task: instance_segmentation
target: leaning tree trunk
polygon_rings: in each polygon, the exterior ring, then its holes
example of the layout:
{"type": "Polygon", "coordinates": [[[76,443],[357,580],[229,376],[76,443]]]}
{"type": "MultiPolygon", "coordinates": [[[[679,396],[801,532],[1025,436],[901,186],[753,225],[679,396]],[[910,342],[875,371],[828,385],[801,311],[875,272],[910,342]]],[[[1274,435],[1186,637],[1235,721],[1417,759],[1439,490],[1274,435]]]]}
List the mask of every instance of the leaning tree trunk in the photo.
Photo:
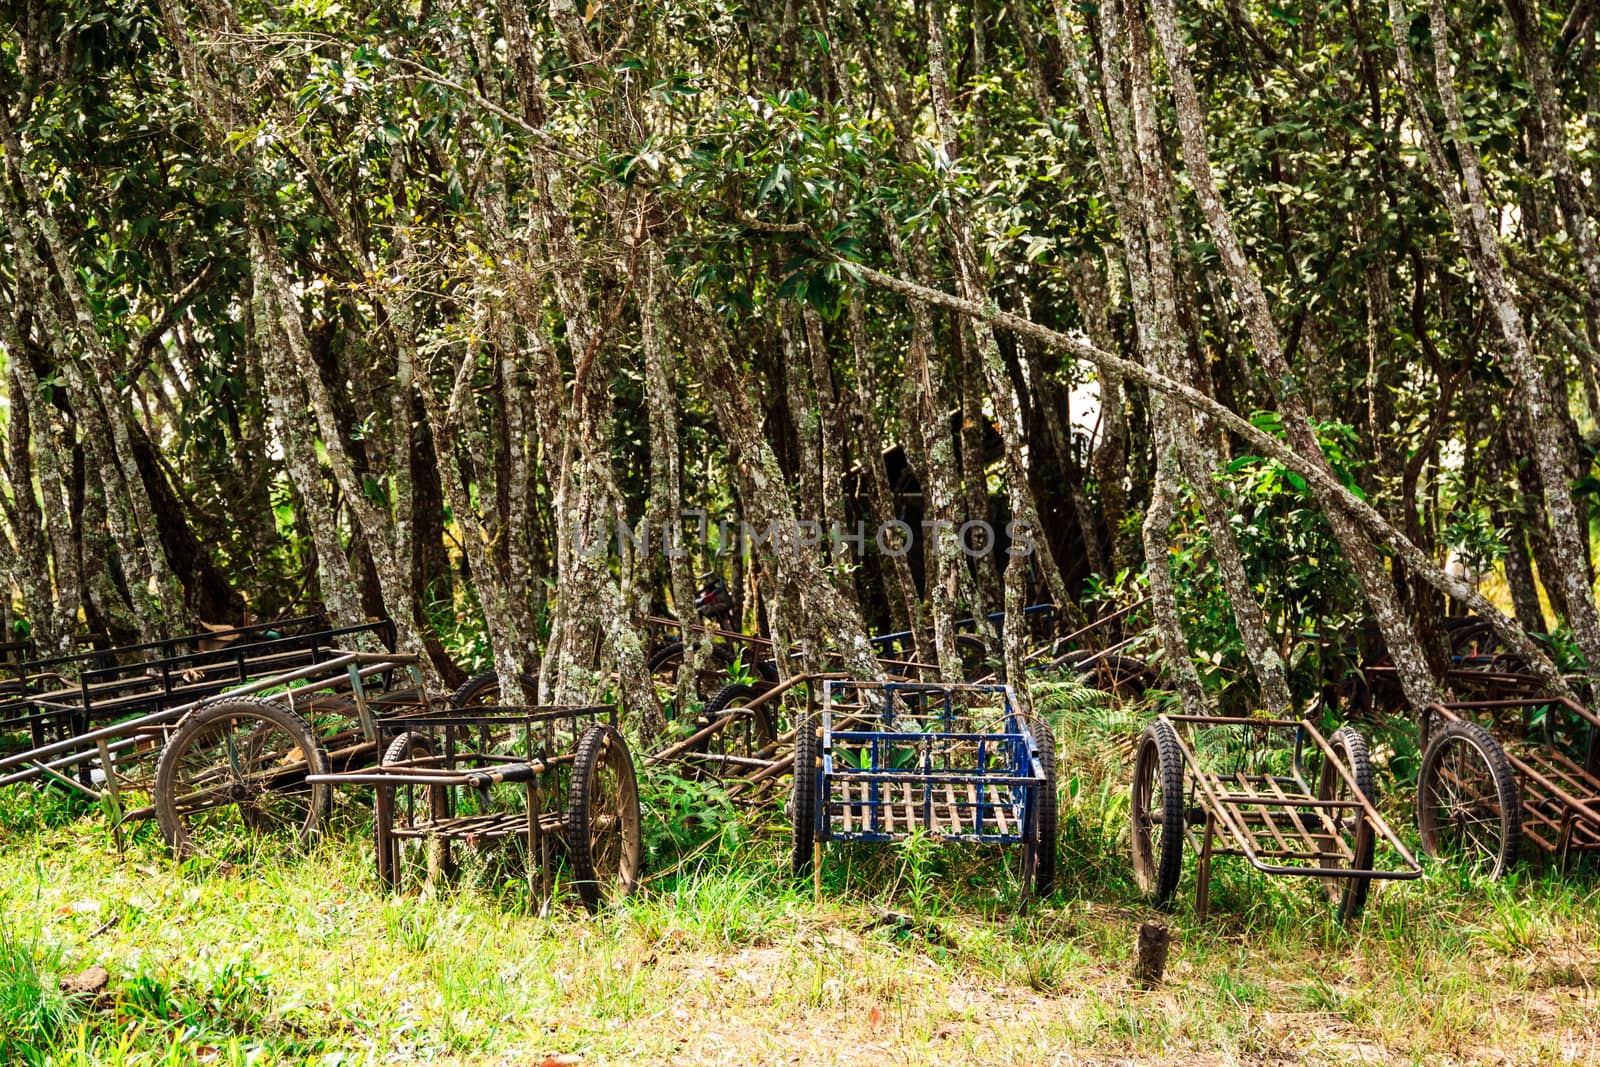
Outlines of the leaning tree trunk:
{"type": "MultiPolygon", "coordinates": [[[[1075,600],[1070,596],[1043,531],[1029,476],[1031,463],[1018,398],[991,326],[975,320],[971,325],[977,353],[999,425],[1005,459],[1011,518],[1025,530],[1055,606],[1071,618],[1075,611],[1075,600]]],[[[931,7],[928,14],[929,75],[941,152],[947,161],[953,161],[960,152],[945,70],[943,8],[931,7]]],[[[983,300],[988,289],[965,216],[953,211],[944,218],[961,291],[968,299],[983,300]]],[[[1004,625],[1006,649],[1020,649],[1025,641],[1027,617],[1007,609],[1004,625]]],[[[1020,572],[1007,580],[1020,589],[1028,563],[1025,553],[1010,553],[1006,567],[1020,572]]],[[[1007,653],[1008,675],[1026,704],[1020,657],[1007,653]]],[[[1017,598],[1010,591],[1007,600],[1017,598]]]]}
{"type": "Polygon", "coordinates": [[[111,359],[96,326],[87,294],[29,170],[8,119],[0,108],[0,145],[27,201],[27,211],[11,196],[12,184],[6,179],[0,209],[11,233],[19,270],[19,286],[25,277],[39,298],[35,303],[59,369],[66,383],[106,490],[106,519],[122,565],[142,638],[148,642],[162,635],[170,608],[181,602],[156,536],[150,505],[138,476],[111,359]],[[24,223],[24,217],[32,219],[42,230],[67,306],[60,310],[52,296],[50,273],[34,252],[34,236],[24,223]],[[90,358],[93,386],[84,376],[66,342],[75,333],[90,358]],[[73,329],[63,318],[63,311],[72,317],[73,329]]]}
{"type": "Polygon", "coordinates": [[[746,382],[734,361],[719,324],[691,303],[684,310],[696,318],[703,343],[690,348],[707,398],[728,441],[743,460],[742,507],[748,523],[758,530],[779,532],[771,541],[771,570],[779,586],[777,604],[789,600],[795,613],[792,626],[780,607],[768,610],[777,654],[781,663],[787,638],[803,638],[807,647],[819,649],[833,643],[846,669],[858,678],[875,679],[883,675],[858,611],[837,590],[825,573],[818,554],[799,543],[793,500],[771,444],[764,435],[759,414],[745,391],[746,382]]]}
{"type": "Polygon", "coordinates": [[[1455,86],[1448,20],[1440,0],[1431,0],[1430,13],[1436,85],[1445,114],[1448,134],[1460,171],[1459,186],[1442,141],[1432,127],[1416,77],[1409,36],[1410,23],[1402,0],[1389,0],[1390,22],[1396,45],[1400,78],[1412,117],[1425,146],[1435,181],[1443,196],[1458,237],[1501,332],[1517,398],[1532,436],[1534,465],[1541,480],[1556,573],[1543,578],[1561,583],[1567,602],[1567,618],[1586,663],[1590,690],[1600,689],[1600,615],[1590,583],[1584,540],[1588,524],[1580,520],[1571,492],[1567,461],[1558,448],[1559,437],[1546,431],[1557,414],[1505,272],[1497,230],[1480,169],[1477,150],[1468,132],[1455,86]]]}
{"type": "MultiPolygon", "coordinates": [[[[8,550],[9,578],[18,585],[32,629],[32,638],[38,648],[55,649],[62,627],[53,607],[55,601],[43,513],[33,485],[34,465],[30,452],[33,435],[31,412],[22,384],[23,378],[14,370],[7,376],[9,406],[4,453],[0,453],[0,483],[9,487],[9,495],[0,487],[0,514],[10,535],[1,545],[8,550]]],[[[21,347],[8,336],[7,347],[14,363],[25,361],[21,347]]],[[[12,640],[10,626],[0,631],[0,643],[12,640]]],[[[7,608],[11,602],[9,585],[0,585],[7,608]]],[[[41,450],[54,445],[46,439],[41,450]]],[[[12,316],[5,314],[8,325],[12,316]]]]}
{"type": "MultiPolygon", "coordinates": [[[[489,552],[490,543],[462,477],[461,467],[456,461],[453,443],[461,438],[460,427],[469,404],[473,377],[477,364],[477,348],[469,343],[453,376],[447,399],[443,404],[425,374],[421,391],[435,453],[440,458],[439,471],[446,499],[461,530],[464,548],[473,571],[480,577],[476,587],[488,630],[493,636],[491,647],[502,694],[508,704],[519,705],[529,702],[521,679],[521,651],[527,642],[506,602],[507,589],[489,552]]],[[[470,451],[474,470],[480,469],[488,463],[481,447],[470,451]]]]}
{"type": "Polygon", "coordinates": [[[1234,435],[1266,459],[1274,460],[1302,477],[1348,512],[1371,538],[1393,550],[1416,575],[1432,587],[1456,599],[1490,623],[1509,651],[1516,654],[1553,694],[1575,699],[1575,694],[1543,649],[1469,582],[1445,573],[1428,555],[1366,502],[1343,485],[1320,458],[1307,458],[1207,394],[1140,364],[1101,350],[1080,339],[1001,311],[989,303],[979,303],[859,264],[853,267],[864,282],[886,291],[966,315],[1031,338],[1044,345],[1094,363],[1101,373],[1116,373],[1215,421],[1220,429],[1234,435]]]}
{"type": "MultiPolygon", "coordinates": [[[[82,583],[71,519],[72,511],[67,472],[62,468],[62,458],[70,453],[56,424],[56,413],[51,405],[42,402],[42,392],[12,314],[3,314],[10,357],[13,413],[25,417],[34,443],[34,463],[43,500],[39,510],[40,528],[48,534],[49,559],[55,585],[42,614],[30,620],[39,629],[33,641],[40,655],[70,652],[77,625],[82,583]]],[[[31,479],[24,486],[32,500],[31,479]]],[[[20,466],[25,456],[13,461],[20,466]]]]}
{"type": "MultiPolygon", "coordinates": [[[[1213,176],[1201,107],[1189,66],[1187,46],[1178,33],[1173,0],[1152,0],[1152,12],[1170,75],[1183,156],[1188,177],[1228,275],[1253,344],[1269,377],[1279,384],[1278,402],[1286,432],[1295,451],[1312,463],[1319,461],[1331,474],[1283,347],[1259,276],[1245,254],[1213,176]]],[[[1438,699],[1439,689],[1429,668],[1426,653],[1404,614],[1394,583],[1377,549],[1355,521],[1338,506],[1337,499],[1313,487],[1313,495],[1325,513],[1382,632],[1408,701],[1417,710],[1438,699]]],[[[1130,32],[1142,32],[1142,18],[1130,13],[1130,32]]]]}
{"type": "MultiPolygon", "coordinates": [[[[932,619],[934,649],[942,680],[950,684],[962,680],[962,666],[954,632],[955,615],[962,598],[962,579],[966,573],[960,551],[953,538],[936,533],[954,524],[960,482],[949,423],[950,404],[944,386],[930,357],[935,345],[933,318],[926,303],[910,301],[911,334],[907,348],[905,386],[901,393],[902,403],[912,411],[915,426],[906,443],[907,454],[915,458],[923,502],[922,517],[924,529],[913,533],[923,537],[924,569],[932,619]]],[[[886,215],[881,217],[892,254],[902,272],[910,268],[920,280],[931,278],[932,272],[920,244],[914,249],[915,257],[908,256],[893,219],[886,215]]],[[[971,610],[977,611],[977,603],[969,600],[971,610]]]]}
{"type": "MultiPolygon", "coordinates": [[[[861,467],[866,476],[878,532],[882,532],[897,515],[884,457],[884,442],[878,427],[877,414],[881,401],[877,386],[877,372],[868,337],[864,301],[859,293],[852,295],[848,305],[849,323],[856,375],[855,412],[861,467]]],[[[897,626],[912,632],[919,657],[926,642],[924,637],[925,619],[906,551],[890,550],[884,576],[891,612],[897,626]]]]}
{"type": "MultiPolygon", "coordinates": [[[[1082,107],[1121,226],[1123,260],[1127,267],[1141,353],[1147,364],[1178,380],[1193,383],[1199,376],[1184,344],[1177,312],[1177,288],[1168,222],[1174,218],[1169,173],[1149,119],[1153,104],[1145,42],[1129,33],[1126,47],[1114,7],[1105,8],[1102,63],[1111,136],[1101,128],[1098,107],[1075,55],[1071,25],[1059,3],[1056,13],[1082,107]],[[1131,52],[1131,84],[1124,84],[1122,49],[1131,52]]],[[[1159,461],[1172,463],[1161,490],[1170,497],[1179,471],[1186,473],[1204,515],[1220,573],[1246,653],[1266,704],[1274,713],[1283,714],[1290,701],[1282,659],[1267,630],[1266,619],[1246,573],[1226,503],[1213,475],[1220,465],[1191,412],[1156,401],[1159,461]]],[[[1168,658],[1187,657],[1188,645],[1177,625],[1175,602],[1160,607],[1169,617],[1160,627],[1164,642],[1177,641],[1168,658]]],[[[1147,550],[1165,544],[1171,518],[1163,525],[1145,527],[1147,550]]],[[[1165,597],[1174,596],[1164,570],[1151,576],[1153,593],[1165,597]]],[[[1159,564],[1147,556],[1147,569],[1166,566],[1165,554],[1159,564]]],[[[1171,507],[1169,500],[1157,495],[1152,506],[1171,507]]]]}
{"type": "MultiPolygon", "coordinates": [[[[1503,0],[1524,62],[1538,116],[1536,144],[1550,175],[1563,223],[1583,272],[1587,339],[1591,347],[1600,348],[1600,255],[1593,226],[1568,150],[1565,132],[1567,128],[1549,56],[1538,22],[1537,4],[1528,0],[1503,0]]],[[[1591,409],[1591,414],[1600,420],[1600,413],[1591,409]]]]}
{"type": "Polygon", "coordinates": [[[355,626],[367,621],[351,565],[341,540],[336,510],[327,488],[317,455],[315,426],[310,419],[302,381],[289,364],[277,317],[270,311],[260,260],[252,259],[258,277],[254,289],[257,308],[253,318],[256,325],[265,386],[272,413],[273,428],[290,482],[294,487],[316,551],[320,592],[327,612],[336,626],[355,626]]]}
{"type": "Polygon", "coordinates": [[[710,659],[711,638],[704,630],[696,636],[695,590],[688,552],[682,542],[683,504],[682,456],[679,429],[677,352],[673,349],[662,313],[662,292],[671,285],[661,253],[652,240],[646,251],[645,275],[640,295],[641,329],[645,368],[645,394],[651,442],[651,492],[647,516],[647,529],[661,536],[674,613],[678,621],[685,651],[684,668],[679,673],[675,706],[685,710],[694,696],[693,682],[710,659]]]}
{"type": "MultiPolygon", "coordinates": [[[[1168,676],[1176,689],[1187,714],[1204,715],[1209,713],[1209,706],[1202,682],[1193,661],[1182,625],[1170,568],[1171,547],[1170,530],[1177,513],[1175,480],[1178,472],[1175,447],[1167,430],[1161,428],[1158,420],[1156,477],[1143,525],[1146,570],[1150,587],[1152,612],[1161,636],[1168,676]]],[[[1157,418],[1166,404],[1163,400],[1158,406],[1157,418]]]]}

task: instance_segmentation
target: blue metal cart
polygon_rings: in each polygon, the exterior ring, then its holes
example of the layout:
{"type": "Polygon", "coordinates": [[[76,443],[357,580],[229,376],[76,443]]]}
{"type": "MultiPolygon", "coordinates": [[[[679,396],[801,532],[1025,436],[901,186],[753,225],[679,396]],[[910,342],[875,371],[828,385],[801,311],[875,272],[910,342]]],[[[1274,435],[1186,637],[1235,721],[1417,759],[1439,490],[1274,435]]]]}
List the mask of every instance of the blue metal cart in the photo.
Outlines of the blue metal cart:
{"type": "Polygon", "coordinates": [[[796,733],[793,787],[793,869],[797,877],[818,871],[824,841],[890,842],[921,832],[944,840],[1023,846],[1023,894],[1043,897],[1050,892],[1055,878],[1057,817],[1054,738],[1045,722],[1022,711],[1011,688],[1003,685],[878,682],[831,679],[824,683],[821,714],[809,716],[796,733]]]}

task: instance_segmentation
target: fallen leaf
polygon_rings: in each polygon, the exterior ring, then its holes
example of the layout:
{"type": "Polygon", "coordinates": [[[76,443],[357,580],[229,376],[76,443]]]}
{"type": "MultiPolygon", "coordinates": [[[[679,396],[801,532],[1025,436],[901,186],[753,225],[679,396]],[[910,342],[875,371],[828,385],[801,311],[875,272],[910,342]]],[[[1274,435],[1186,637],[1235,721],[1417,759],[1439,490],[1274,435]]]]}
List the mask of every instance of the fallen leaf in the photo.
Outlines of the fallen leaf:
{"type": "Polygon", "coordinates": [[[880,1028],[884,1020],[884,1015],[881,1009],[878,1005],[872,1005],[867,1014],[866,1020],[869,1028],[874,1029],[880,1028]]]}

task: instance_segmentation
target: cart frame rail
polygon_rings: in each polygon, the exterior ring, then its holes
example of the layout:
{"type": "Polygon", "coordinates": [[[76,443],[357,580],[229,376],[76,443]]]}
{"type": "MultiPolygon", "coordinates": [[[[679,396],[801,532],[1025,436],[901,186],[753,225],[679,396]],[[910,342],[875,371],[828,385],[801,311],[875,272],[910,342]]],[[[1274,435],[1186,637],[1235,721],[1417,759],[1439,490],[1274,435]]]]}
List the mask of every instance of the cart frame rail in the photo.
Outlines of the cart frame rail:
{"type": "Polygon", "coordinates": [[[1170,728],[1183,765],[1184,837],[1198,849],[1197,913],[1203,918],[1208,914],[1212,859],[1221,856],[1239,856],[1261,874],[1347,880],[1386,881],[1412,880],[1422,875],[1421,865],[1375,807],[1346,762],[1318,727],[1307,719],[1162,714],[1150,729],[1170,728]],[[1195,737],[1198,732],[1211,730],[1239,731],[1258,735],[1230,752],[1236,769],[1225,773],[1195,737]],[[1345,841],[1343,819],[1355,818],[1358,843],[1363,826],[1369,828],[1373,844],[1381,842],[1399,856],[1401,867],[1380,869],[1372,866],[1372,849],[1345,841]],[[1293,731],[1292,757],[1286,773],[1261,765],[1273,734],[1293,731]],[[1310,780],[1306,756],[1313,753],[1320,757],[1319,770],[1324,776],[1331,766],[1348,796],[1323,798],[1310,780]]]}
{"type": "MultiPolygon", "coordinates": [[[[618,732],[616,705],[597,705],[494,706],[382,718],[380,732],[391,736],[392,746],[376,766],[306,776],[309,784],[336,787],[373,786],[377,878],[388,891],[402,889],[406,871],[400,846],[407,841],[422,842],[428,850],[429,879],[448,876],[454,869],[452,846],[460,842],[474,848],[518,839],[526,845],[528,890],[545,903],[553,896],[552,837],[567,837],[570,850],[574,833],[592,834],[594,814],[579,811],[572,776],[582,773],[583,750],[595,730],[607,731],[599,740],[604,746],[617,745],[631,768],[631,756],[618,732]],[[476,796],[475,811],[462,812],[467,794],[476,796]],[[490,792],[498,787],[512,787],[496,799],[490,792]],[[521,808],[507,802],[514,793],[521,808]],[[418,792],[426,807],[419,811],[418,792]],[[591,825],[577,825],[586,816],[591,825]]],[[[640,853],[636,784],[632,791],[631,838],[622,847],[632,853],[631,866],[618,870],[628,892],[638,881],[640,853]]],[[[587,882],[580,871],[580,897],[595,911],[605,893],[592,869],[587,882]]],[[[580,866],[591,861],[586,847],[581,852],[580,866]]]]}

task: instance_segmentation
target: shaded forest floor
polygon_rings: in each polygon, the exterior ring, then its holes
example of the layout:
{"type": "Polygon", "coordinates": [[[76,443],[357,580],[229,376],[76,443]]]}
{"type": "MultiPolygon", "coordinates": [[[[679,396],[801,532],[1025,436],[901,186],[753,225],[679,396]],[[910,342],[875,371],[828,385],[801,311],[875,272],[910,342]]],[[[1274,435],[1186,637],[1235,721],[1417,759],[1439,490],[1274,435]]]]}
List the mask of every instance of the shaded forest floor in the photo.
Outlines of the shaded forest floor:
{"type": "MultiPolygon", "coordinates": [[[[531,915],[518,867],[471,862],[461,882],[439,893],[386,898],[375,888],[367,828],[355,803],[311,855],[224,869],[173,865],[149,826],[119,859],[101,820],[23,793],[2,798],[5,858],[0,870],[0,1060],[66,1064],[623,1063],[1475,1063],[1596,1062],[1600,1047],[1600,877],[1524,870],[1506,884],[1482,885],[1434,868],[1421,883],[1380,885],[1355,928],[1341,931],[1307,881],[1263,878],[1220,860],[1209,919],[1194,915],[1192,862],[1169,922],[1176,939],[1165,985],[1146,993],[1130,982],[1135,928],[1158,914],[1138,900],[1125,862],[1126,778],[1117,738],[1091,718],[1062,724],[1062,884],[1050,900],[1019,917],[1008,855],[928,845],[830,851],[821,900],[786,878],[787,821],[777,813],[762,827],[725,822],[673,859],[660,839],[654,872],[640,896],[595,919],[571,903],[531,915]],[[98,965],[111,975],[103,994],[66,999],[55,991],[59,978],[98,965]]],[[[671,823],[687,801],[656,791],[652,808],[671,823]]]]}

